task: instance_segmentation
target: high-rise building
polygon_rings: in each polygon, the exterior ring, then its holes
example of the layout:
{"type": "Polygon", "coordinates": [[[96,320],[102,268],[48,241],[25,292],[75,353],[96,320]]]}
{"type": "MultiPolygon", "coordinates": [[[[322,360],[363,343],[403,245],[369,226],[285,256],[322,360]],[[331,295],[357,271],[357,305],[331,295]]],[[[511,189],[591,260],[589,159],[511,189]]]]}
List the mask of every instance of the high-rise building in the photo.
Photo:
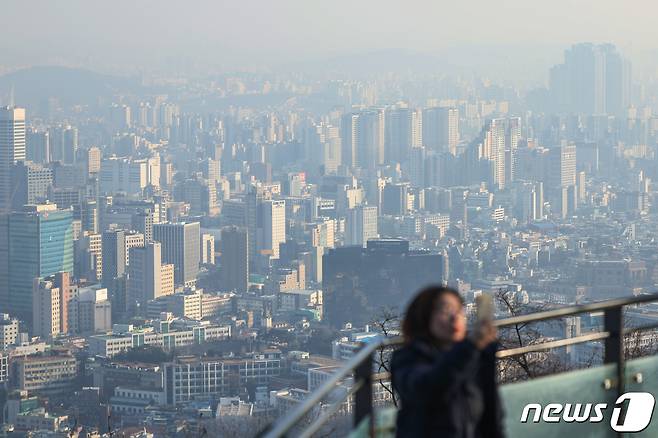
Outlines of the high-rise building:
{"type": "Polygon", "coordinates": [[[323,258],[323,296],[327,320],[333,325],[338,327],[349,321],[356,325],[367,324],[379,310],[388,306],[404,307],[407,303],[421,287],[431,284],[440,284],[443,280],[443,258],[441,254],[424,251],[410,251],[408,241],[393,239],[369,240],[366,248],[356,247],[345,247],[327,250],[323,258]]]}
{"type": "Polygon", "coordinates": [[[126,253],[125,230],[106,230],[102,236],[102,261],[103,265],[102,269],[103,275],[103,285],[110,285],[114,279],[124,275],[126,267],[126,253]]]}
{"type": "Polygon", "coordinates": [[[146,304],[149,300],[155,299],[163,294],[162,281],[162,245],[158,242],[153,242],[141,247],[135,247],[130,249],[130,256],[131,262],[128,268],[128,292],[129,304],[139,304],[144,312],[146,304]]]}
{"type": "Polygon", "coordinates": [[[342,161],[344,166],[358,167],[366,169],[373,169],[384,163],[385,147],[385,124],[384,111],[380,109],[369,109],[360,112],[347,114],[343,118],[341,124],[341,140],[342,150],[341,155],[342,161]]]}
{"type": "Polygon", "coordinates": [[[12,166],[11,177],[13,186],[12,209],[16,211],[21,209],[25,204],[35,204],[45,202],[48,197],[48,191],[53,182],[53,174],[52,169],[39,164],[28,162],[19,162],[12,166]]]}
{"type": "Polygon", "coordinates": [[[386,117],[385,158],[387,163],[400,163],[404,162],[408,159],[409,151],[413,148],[418,148],[422,146],[422,117],[420,111],[408,108],[396,108],[386,112],[386,117]]]}
{"type": "Polygon", "coordinates": [[[459,141],[459,110],[455,108],[441,107],[423,109],[422,118],[422,138],[423,144],[431,150],[442,152],[448,152],[454,155],[457,155],[457,148],[459,141]]]}
{"type": "Polygon", "coordinates": [[[99,281],[103,278],[102,239],[102,235],[100,234],[83,231],[82,235],[77,242],[75,262],[75,270],[76,278],[82,279],[86,279],[90,281],[99,281]]]}
{"type": "Polygon", "coordinates": [[[552,188],[568,187],[576,185],[576,166],[577,160],[576,145],[572,143],[563,142],[560,146],[556,147],[550,148],[548,152],[548,168],[546,171],[547,185],[552,188]]]}
{"type": "Polygon", "coordinates": [[[68,164],[72,164],[76,162],[78,146],[78,129],[68,125],[51,128],[49,132],[50,142],[51,161],[59,161],[68,164]]]}
{"type": "Polygon", "coordinates": [[[33,286],[32,309],[32,335],[45,338],[49,338],[68,333],[69,310],[69,303],[72,298],[72,287],[70,281],[70,275],[66,272],[61,272],[54,275],[43,278],[35,278],[33,286]]]}
{"type": "Polygon", "coordinates": [[[204,233],[201,237],[201,249],[200,247],[201,255],[201,264],[215,264],[215,239],[213,234],[204,233]]]}
{"type": "Polygon", "coordinates": [[[263,237],[260,249],[271,252],[272,259],[279,259],[280,249],[279,245],[286,242],[286,213],[285,200],[268,200],[262,202],[262,233],[263,237]]]}
{"type": "Polygon", "coordinates": [[[369,240],[378,238],[378,211],[376,206],[359,206],[349,210],[346,218],[345,241],[345,245],[357,245],[364,248],[369,240]]]}
{"type": "Polygon", "coordinates": [[[54,204],[24,206],[22,211],[11,213],[8,218],[8,297],[8,305],[9,313],[29,322],[32,321],[32,306],[33,284],[35,278],[42,278],[61,272],[72,273],[74,266],[73,216],[71,210],[58,210],[54,204]]]}
{"type": "Polygon", "coordinates": [[[11,177],[12,166],[20,161],[24,161],[26,157],[26,140],[25,117],[25,108],[5,107],[0,109],[0,211],[8,212],[11,208],[11,202],[13,195],[13,185],[11,177]]]}
{"type": "Polygon", "coordinates": [[[495,187],[502,190],[515,178],[518,144],[521,136],[520,125],[520,118],[498,118],[489,120],[485,129],[482,147],[482,158],[489,161],[490,167],[489,182],[495,187]]]}
{"type": "Polygon", "coordinates": [[[39,131],[32,129],[27,132],[26,149],[26,159],[35,163],[45,164],[50,162],[50,139],[48,131],[39,131]]]}
{"type": "Polygon", "coordinates": [[[408,212],[408,205],[409,183],[398,183],[396,184],[387,184],[384,188],[382,198],[382,214],[399,216],[404,215],[408,212]]]}
{"type": "Polygon", "coordinates": [[[581,43],[573,46],[565,51],[563,64],[555,65],[550,72],[550,89],[553,102],[557,110],[579,113],[592,114],[614,114],[621,115],[630,104],[631,72],[631,63],[619,53],[614,45],[608,44],[599,45],[588,43],[581,43]]]}
{"type": "Polygon", "coordinates": [[[199,268],[200,258],[200,224],[197,222],[181,222],[177,223],[166,223],[154,224],[153,229],[153,240],[162,243],[162,260],[166,263],[172,263],[174,266],[174,280],[177,285],[193,286],[196,281],[199,268]]]}
{"type": "Polygon", "coordinates": [[[222,284],[222,289],[227,290],[235,290],[238,292],[246,292],[248,288],[249,264],[248,239],[248,232],[243,228],[232,226],[221,229],[221,256],[220,260],[222,284]]]}

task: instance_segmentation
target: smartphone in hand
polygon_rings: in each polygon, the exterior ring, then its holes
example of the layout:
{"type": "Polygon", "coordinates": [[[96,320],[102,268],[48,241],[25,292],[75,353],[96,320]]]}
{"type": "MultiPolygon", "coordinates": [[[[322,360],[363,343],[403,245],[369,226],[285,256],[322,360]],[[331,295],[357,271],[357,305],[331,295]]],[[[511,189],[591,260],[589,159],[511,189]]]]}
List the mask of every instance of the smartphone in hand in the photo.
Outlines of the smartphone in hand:
{"type": "Polygon", "coordinates": [[[493,297],[489,294],[483,293],[476,297],[477,324],[481,325],[485,322],[490,322],[494,320],[494,304],[493,297]]]}

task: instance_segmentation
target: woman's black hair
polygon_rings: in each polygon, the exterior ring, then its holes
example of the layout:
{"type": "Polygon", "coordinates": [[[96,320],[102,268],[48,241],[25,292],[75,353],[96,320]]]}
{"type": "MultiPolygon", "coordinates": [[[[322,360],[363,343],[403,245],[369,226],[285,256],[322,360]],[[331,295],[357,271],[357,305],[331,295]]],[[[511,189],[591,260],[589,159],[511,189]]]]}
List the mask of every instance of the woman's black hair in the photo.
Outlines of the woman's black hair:
{"type": "Polygon", "coordinates": [[[439,297],[445,294],[449,294],[455,296],[463,307],[464,301],[459,292],[452,288],[436,285],[426,287],[419,292],[411,302],[408,307],[402,325],[402,332],[405,344],[411,342],[417,339],[423,339],[431,341],[432,337],[430,333],[430,323],[431,317],[439,297]]]}

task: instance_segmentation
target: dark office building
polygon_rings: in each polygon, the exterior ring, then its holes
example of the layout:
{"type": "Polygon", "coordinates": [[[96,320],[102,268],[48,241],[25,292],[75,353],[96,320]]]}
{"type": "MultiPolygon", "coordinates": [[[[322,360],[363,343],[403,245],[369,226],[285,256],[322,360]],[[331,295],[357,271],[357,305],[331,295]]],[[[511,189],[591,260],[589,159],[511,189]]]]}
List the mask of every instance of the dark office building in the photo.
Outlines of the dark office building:
{"type": "Polygon", "coordinates": [[[393,239],[368,240],[366,249],[357,246],[332,249],[323,257],[323,286],[325,313],[327,321],[334,326],[339,326],[347,322],[362,325],[372,321],[382,309],[394,307],[401,312],[412,296],[424,286],[443,282],[443,261],[441,255],[427,251],[410,251],[408,241],[393,239]]]}

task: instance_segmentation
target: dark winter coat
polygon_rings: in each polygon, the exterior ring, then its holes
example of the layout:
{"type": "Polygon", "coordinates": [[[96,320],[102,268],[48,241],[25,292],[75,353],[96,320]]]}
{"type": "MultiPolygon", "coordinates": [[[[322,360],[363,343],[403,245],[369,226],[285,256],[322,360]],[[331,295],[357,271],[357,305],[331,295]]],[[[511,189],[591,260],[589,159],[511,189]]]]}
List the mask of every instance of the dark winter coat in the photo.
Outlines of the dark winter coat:
{"type": "Polygon", "coordinates": [[[429,343],[421,341],[413,341],[394,352],[391,362],[392,384],[399,398],[399,410],[397,418],[397,437],[485,438],[503,438],[502,413],[496,380],[494,344],[482,351],[478,350],[471,341],[466,340],[456,344],[448,350],[441,350],[429,343]]]}

